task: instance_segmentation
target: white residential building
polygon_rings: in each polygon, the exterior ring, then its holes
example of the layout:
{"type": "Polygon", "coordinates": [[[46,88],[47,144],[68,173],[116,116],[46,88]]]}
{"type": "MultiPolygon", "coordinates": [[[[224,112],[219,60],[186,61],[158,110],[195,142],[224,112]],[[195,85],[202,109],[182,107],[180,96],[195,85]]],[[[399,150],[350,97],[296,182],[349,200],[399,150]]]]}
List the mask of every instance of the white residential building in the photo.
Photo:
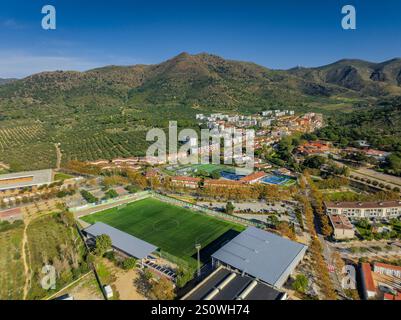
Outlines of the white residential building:
{"type": "Polygon", "coordinates": [[[344,215],[350,218],[392,218],[396,217],[401,216],[401,201],[396,201],[362,202],[325,202],[326,212],[328,214],[333,214],[344,215]]]}

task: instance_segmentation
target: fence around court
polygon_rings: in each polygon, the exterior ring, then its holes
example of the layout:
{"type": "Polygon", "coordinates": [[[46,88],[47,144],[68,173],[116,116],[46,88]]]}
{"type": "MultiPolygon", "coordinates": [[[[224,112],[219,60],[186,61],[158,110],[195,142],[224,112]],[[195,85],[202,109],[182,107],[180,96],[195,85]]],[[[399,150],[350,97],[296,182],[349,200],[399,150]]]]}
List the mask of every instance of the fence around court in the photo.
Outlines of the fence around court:
{"type": "MultiPolygon", "coordinates": [[[[113,205],[113,204],[117,207],[128,205],[133,202],[151,197],[157,198],[158,200],[178,206],[188,208],[196,212],[205,214],[219,218],[225,220],[237,223],[248,226],[254,226],[260,228],[264,228],[267,226],[265,224],[259,223],[243,218],[221,212],[216,211],[194,204],[177,199],[169,196],[163,195],[153,191],[143,191],[133,194],[135,195],[129,195],[105,201],[101,203],[92,204],[88,204],[82,207],[70,208],[71,212],[77,212],[94,208],[99,207],[99,211],[106,210],[101,206],[108,205],[113,205]],[[133,200],[123,204],[118,203],[125,200],[133,200]]],[[[94,210],[91,214],[98,212],[94,210]]]]}
{"type": "MultiPolygon", "coordinates": [[[[114,205],[117,207],[121,206],[140,200],[141,200],[149,197],[153,195],[148,191],[144,191],[133,194],[131,194],[119,197],[113,199],[103,200],[99,202],[91,204],[87,204],[82,206],[69,208],[70,211],[75,213],[76,212],[80,212],[80,211],[92,209],[97,207],[102,208],[102,206],[109,205],[114,205]],[[128,201],[126,200],[132,200],[129,202],[121,204],[120,202],[124,201],[128,201]]],[[[105,209],[101,209],[98,211],[102,211],[105,209]]],[[[97,212],[93,212],[91,213],[95,213],[97,212]]],[[[111,207],[107,208],[110,209],[111,207]]]]}
{"type": "Polygon", "coordinates": [[[259,223],[243,218],[216,211],[194,204],[187,202],[171,197],[154,192],[152,192],[152,196],[162,201],[182,207],[188,208],[198,212],[203,213],[229,221],[239,223],[248,226],[254,226],[260,228],[265,228],[266,225],[259,223]]]}
{"type": "Polygon", "coordinates": [[[184,259],[180,258],[165,251],[161,249],[152,254],[154,254],[154,255],[169,261],[177,265],[189,270],[195,270],[197,265],[195,259],[192,264],[188,261],[184,259]]]}

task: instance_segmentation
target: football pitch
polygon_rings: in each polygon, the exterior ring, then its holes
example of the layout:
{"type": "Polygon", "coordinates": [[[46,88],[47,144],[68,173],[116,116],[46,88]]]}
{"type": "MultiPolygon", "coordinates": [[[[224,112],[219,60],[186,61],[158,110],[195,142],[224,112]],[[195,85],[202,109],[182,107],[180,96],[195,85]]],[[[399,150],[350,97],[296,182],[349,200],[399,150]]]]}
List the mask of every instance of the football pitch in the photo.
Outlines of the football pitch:
{"type": "Polygon", "coordinates": [[[136,201],[120,208],[114,208],[83,217],[82,220],[92,224],[96,222],[103,222],[118,229],[157,246],[163,251],[182,259],[191,264],[196,261],[192,256],[196,253],[195,244],[200,243],[203,249],[218,238],[224,238],[224,234],[230,231],[240,231],[245,230],[243,226],[232,223],[176,206],[151,198],[147,199],[136,201]]]}

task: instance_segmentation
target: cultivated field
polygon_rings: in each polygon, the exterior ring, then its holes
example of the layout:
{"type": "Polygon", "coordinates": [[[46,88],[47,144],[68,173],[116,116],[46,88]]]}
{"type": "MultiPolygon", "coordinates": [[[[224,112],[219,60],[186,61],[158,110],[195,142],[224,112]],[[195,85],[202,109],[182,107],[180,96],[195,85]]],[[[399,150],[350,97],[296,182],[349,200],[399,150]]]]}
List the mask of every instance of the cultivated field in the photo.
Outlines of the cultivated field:
{"type": "Polygon", "coordinates": [[[19,226],[10,230],[0,231],[0,300],[19,300],[23,298],[23,289],[25,280],[23,264],[21,255],[22,251],[23,224],[20,224],[19,226]]]}
{"type": "Polygon", "coordinates": [[[4,164],[8,165],[15,171],[41,169],[54,167],[56,162],[56,155],[54,145],[47,138],[46,130],[40,124],[24,125],[6,126],[0,130],[0,158],[4,164]]]}
{"type": "Polygon", "coordinates": [[[83,217],[82,219],[89,223],[94,223],[100,221],[144,240],[157,246],[163,251],[182,259],[192,264],[196,261],[192,256],[196,253],[195,244],[200,242],[203,248],[230,230],[242,231],[243,227],[241,226],[188,210],[188,209],[177,207],[152,198],[137,201],[119,209],[115,208],[83,217]]]}

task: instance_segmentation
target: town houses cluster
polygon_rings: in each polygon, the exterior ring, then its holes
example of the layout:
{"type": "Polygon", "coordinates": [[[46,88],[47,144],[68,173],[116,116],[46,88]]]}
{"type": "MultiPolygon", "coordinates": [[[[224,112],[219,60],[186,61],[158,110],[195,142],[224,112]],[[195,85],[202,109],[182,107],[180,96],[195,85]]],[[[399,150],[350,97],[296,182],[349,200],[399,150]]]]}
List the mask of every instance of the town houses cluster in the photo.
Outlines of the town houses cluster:
{"type": "Polygon", "coordinates": [[[285,137],[297,132],[301,132],[305,133],[312,132],[324,126],[323,114],[313,113],[307,113],[303,115],[296,115],[294,110],[277,110],[262,111],[261,113],[252,115],[246,115],[236,114],[232,115],[219,113],[214,113],[209,115],[197,114],[195,119],[199,121],[199,126],[207,128],[216,133],[231,132],[235,133],[238,129],[251,128],[255,129],[255,147],[266,145],[270,145],[285,137]]]}

